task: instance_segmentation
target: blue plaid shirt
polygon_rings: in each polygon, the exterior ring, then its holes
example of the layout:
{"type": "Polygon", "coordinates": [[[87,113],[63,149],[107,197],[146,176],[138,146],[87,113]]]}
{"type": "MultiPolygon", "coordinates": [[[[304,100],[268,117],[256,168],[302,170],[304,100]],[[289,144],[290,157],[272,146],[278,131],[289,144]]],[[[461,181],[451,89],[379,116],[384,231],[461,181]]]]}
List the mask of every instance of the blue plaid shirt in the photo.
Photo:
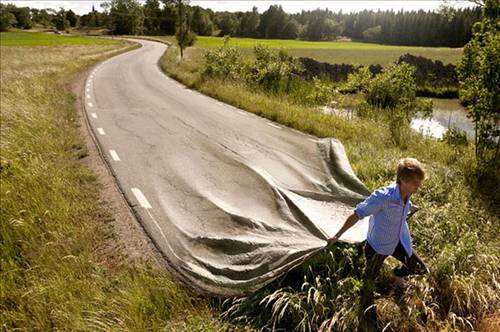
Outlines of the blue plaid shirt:
{"type": "Polygon", "coordinates": [[[385,187],[379,188],[374,192],[364,201],[356,206],[355,211],[356,215],[361,219],[370,215],[367,241],[377,253],[384,255],[392,255],[400,241],[410,257],[412,254],[412,242],[406,218],[412,206],[409,195],[406,202],[401,201],[399,185],[395,183],[385,187]]]}

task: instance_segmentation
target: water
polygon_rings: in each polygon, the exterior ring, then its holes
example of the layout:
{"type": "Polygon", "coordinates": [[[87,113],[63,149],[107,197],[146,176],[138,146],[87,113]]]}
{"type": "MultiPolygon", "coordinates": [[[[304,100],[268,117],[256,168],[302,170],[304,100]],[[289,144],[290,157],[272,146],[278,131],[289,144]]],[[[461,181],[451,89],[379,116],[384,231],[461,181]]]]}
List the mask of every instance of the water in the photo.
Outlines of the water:
{"type": "Polygon", "coordinates": [[[465,132],[468,138],[470,139],[474,138],[474,126],[471,120],[467,118],[466,111],[463,106],[460,105],[458,99],[438,99],[432,98],[433,104],[433,113],[431,118],[427,119],[418,116],[412,120],[411,127],[415,130],[420,132],[425,135],[441,139],[446,131],[450,128],[465,132]]]}
{"type": "MultiPolygon", "coordinates": [[[[420,116],[415,117],[411,122],[411,127],[415,130],[427,136],[441,139],[445,133],[450,127],[466,133],[467,137],[470,139],[474,139],[474,126],[471,120],[467,118],[466,111],[463,106],[462,107],[457,99],[444,99],[430,98],[433,103],[433,113],[431,118],[424,118],[420,116]]],[[[350,119],[354,119],[355,115],[353,111],[349,109],[335,108],[324,106],[320,110],[326,114],[332,114],[350,119]]]]}

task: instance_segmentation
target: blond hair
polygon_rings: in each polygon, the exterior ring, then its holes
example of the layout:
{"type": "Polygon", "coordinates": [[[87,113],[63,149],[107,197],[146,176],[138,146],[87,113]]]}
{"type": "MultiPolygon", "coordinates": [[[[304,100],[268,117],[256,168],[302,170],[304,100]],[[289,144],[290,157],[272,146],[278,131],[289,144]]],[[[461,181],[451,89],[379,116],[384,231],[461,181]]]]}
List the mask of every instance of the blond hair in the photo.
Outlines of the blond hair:
{"type": "Polygon", "coordinates": [[[406,157],[399,160],[397,171],[397,183],[400,184],[401,180],[406,181],[416,178],[420,180],[424,180],[426,175],[425,169],[421,163],[417,159],[413,158],[406,157]]]}

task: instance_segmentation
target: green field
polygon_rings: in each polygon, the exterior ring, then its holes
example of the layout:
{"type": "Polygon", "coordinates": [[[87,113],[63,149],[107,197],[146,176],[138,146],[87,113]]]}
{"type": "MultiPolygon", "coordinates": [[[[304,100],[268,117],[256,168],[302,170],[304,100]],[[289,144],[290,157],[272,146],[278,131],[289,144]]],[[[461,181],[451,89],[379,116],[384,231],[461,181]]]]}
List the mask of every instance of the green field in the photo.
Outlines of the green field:
{"type": "Polygon", "coordinates": [[[95,38],[66,35],[57,35],[52,33],[36,32],[26,32],[21,31],[17,32],[4,32],[0,33],[0,46],[47,46],[70,45],[100,45],[117,44],[118,42],[114,40],[108,40],[101,38],[95,38]]]}
{"type": "MultiPolygon", "coordinates": [[[[245,38],[230,38],[229,44],[241,48],[246,53],[250,54],[253,47],[258,44],[264,45],[273,48],[281,48],[286,50],[291,55],[298,57],[309,57],[322,62],[335,63],[358,64],[366,65],[375,64],[386,65],[399,58],[402,54],[409,53],[413,55],[422,56],[435,60],[439,60],[446,64],[449,63],[456,63],[462,55],[462,48],[397,46],[355,42],[325,42],[290,40],[257,39],[245,38]]],[[[223,47],[223,37],[208,37],[198,36],[194,47],[206,48],[223,47]]],[[[158,38],[171,43],[176,41],[173,36],[159,36],[158,38]]]]}

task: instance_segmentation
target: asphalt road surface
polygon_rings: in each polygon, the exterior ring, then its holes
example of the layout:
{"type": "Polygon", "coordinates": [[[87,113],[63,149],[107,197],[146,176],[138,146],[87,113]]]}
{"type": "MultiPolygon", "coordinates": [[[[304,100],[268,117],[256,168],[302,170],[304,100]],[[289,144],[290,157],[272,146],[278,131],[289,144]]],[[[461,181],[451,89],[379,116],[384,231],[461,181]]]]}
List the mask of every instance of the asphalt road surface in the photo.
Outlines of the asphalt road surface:
{"type": "MultiPolygon", "coordinates": [[[[106,61],[95,68],[88,78],[85,87],[85,109],[93,132],[127,199],[132,205],[145,229],[178,277],[201,291],[224,296],[245,294],[256,290],[325,247],[327,238],[333,236],[357,203],[370,193],[353,173],[341,144],[335,139],[319,139],[282,126],[190,90],[164,75],[158,67],[158,60],[167,47],[157,42],[141,41],[142,47],[106,61]]],[[[341,240],[353,243],[366,239],[367,220],[363,220],[343,235],[341,240]]]]}

